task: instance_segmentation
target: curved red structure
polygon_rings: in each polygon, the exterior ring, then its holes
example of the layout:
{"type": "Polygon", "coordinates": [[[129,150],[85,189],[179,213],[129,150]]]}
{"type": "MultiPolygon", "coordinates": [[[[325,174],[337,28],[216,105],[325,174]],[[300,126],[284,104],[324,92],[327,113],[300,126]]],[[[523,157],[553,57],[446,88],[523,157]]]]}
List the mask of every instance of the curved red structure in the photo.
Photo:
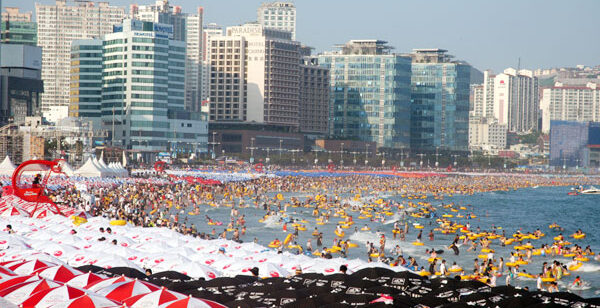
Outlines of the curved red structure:
{"type": "Polygon", "coordinates": [[[32,212],[31,213],[32,218],[38,207],[39,203],[47,203],[51,204],[58,214],[63,214],[62,213],[57,205],[45,195],[45,188],[48,180],[52,172],[57,173],[62,173],[60,164],[60,160],[51,161],[43,160],[29,160],[19,165],[12,174],[12,190],[15,195],[25,201],[37,203],[32,212]],[[31,175],[35,174],[35,178],[31,183],[27,183],[22,179],[26,172],[31,175]]]}
{"type": "Polygon", "coordinates": [[[263,172],[264,168],[264,165],[261,163],[257,163],[256,165],[255,163],[254,170],[258,172],[263,172]]]}

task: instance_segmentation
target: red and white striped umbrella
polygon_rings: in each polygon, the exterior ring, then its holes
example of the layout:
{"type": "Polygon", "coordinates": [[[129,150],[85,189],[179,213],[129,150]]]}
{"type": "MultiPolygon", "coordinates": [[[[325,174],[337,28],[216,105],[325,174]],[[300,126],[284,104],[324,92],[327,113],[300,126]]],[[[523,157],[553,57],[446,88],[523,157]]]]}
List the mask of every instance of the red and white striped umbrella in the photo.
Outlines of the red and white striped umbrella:
{"type": "Polygon", "coordinates": [[[37,275],[24,275],[22,276],[16,276],[12,277],[12,276],[2,280],[0,280],[0,291],[18,284],[29,281],[34,281],[39,280],[42,278],[37,275]]]}
{"type": "Polygon", "coordinates": [[[166,303],[157,307],[162,308],[225,308],[226,306],[220,304],[210,300],[194,298],[190,296],[189,297],[166,303]]]}
{"type": "Polygon", "coordinates": [[[13,272],[13,271],[6,267],[2,266],[0,266],[0,275],[5,276],[17,276],[17,274],[13,272]]]}
{"type": "Polygon", "coordinates": [[[106,277],[97,275],[91,272],[89,272],[84,274],[76,276],[66,282],[69,285],[74,287],[83,288],[95,282],[105,279],[105,278],[106,277]]]}
{"type": "Polygon", "coordinates": [[[75,277],[84,273],[67,265],[58,265],[41,269],[33,272],[39,274],[43,278],[50,279],[58,282],[65,283],[75,277]]]}
{"type": "Polygon", "coordinates": [[[97,294],[102,295],[110,299],[117,301],[122,301],[128,298],[132,297],[136,295],[149,293],[160,289],[160,287],[150,283],[137,280],[131,281],[116,283],[96,291],[97,294]]]}
{"type": "Polygon", "coordinates": [[[21,275],[25,275],[30,274],[40,269],[52,266],[55,266],[56,264],[39,260],[35,259],[37,260],[26,261],[16,264],[10,265],[8,266],[10,270],[11,270],[17,274],[21,275]]]}
{"type": "Polygon", "coordinates": [[[53,305],[52,308],[108,308],[123,307],[119,303],[98,295],[91,293],[87,293],[87,294],[69,301],[67,301],[53,305]]]}
{"type": "Polygon", "coordinates": [[[68,301],[82,296],[86,294],[85,290],[73,287],[66,285],[40,291],[32,295],[23,302],[22,305],[24,307],[30,307],[43,308],[50,307],[55,304],[68,301]]]}
{"type": "Polygon", "coordinates": [[[157,307],[162,304],[180,299],[186,298],[187,296],[183,294],[171,291],[163,287],[159,290],[144,294],[140,294],[129,298],[122,302],[128,306],[126,307],[134,308],[157,307]]]}
{"type": "Polygon", "coordinates": [[[46,279],[40,279],[38,280],[25,282],[18,284],[12,286],[1,291],[0,292],[0,296],[11,302],[16,304],[20,304],[35,293],[48,289],[60,286],[60,284],[46,279]]]}
{"type": "Polygon", "coordinates": [[[34,213],[33,217],[39,219],[48,217],[56,214],[49,209],[45,208],[47,209],[38,210],[34,213]]]}
{"type": "Polygon", "coordinates": [[[12,206],[5,207],[4,209],[0,210],[0,217],[7,217],[19,215],[29,217],[30,213],[19,207],[11,205],[12,206]]]}
{"type": "Polygon", "coordinates": [[[128,281],[132,281],[134,280],[130,278],[122,275],[122,276],[107,278],[101,280],[95,281],[88,285],[83,288],[86,289],[92,292],[95,292],[101,289],[111,285],[115,283],[119,283],[128,281]]]}

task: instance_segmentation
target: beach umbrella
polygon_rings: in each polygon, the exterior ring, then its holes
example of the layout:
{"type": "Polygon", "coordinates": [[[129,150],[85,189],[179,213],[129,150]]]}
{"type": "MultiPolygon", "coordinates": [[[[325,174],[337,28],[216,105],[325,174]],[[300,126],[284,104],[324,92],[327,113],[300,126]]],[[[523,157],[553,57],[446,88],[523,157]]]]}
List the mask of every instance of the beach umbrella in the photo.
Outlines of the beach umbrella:
{"type": "Polygon", "coordinates": [[[74,268],[76,269],[83,272],[87,272],[96,273],[104,270],[104,268],[97,266],[88,264],[88,265],[79,266],[74,268]]]}
{"type": "Polygon", "coordinates": [[[0,290],[4,290],[5,289],[24,282],[31,281],[39,280],[42,278],[37,275],[24,275],[22,276],[11,276],[0,280],[0,290]]]}
{"type": "Polygon", "coordinates": [[[54,215],[57,215],[49,209],[45,208],[46,209],[39,210],[34,213],[33,217],[39,219],[54,215]]]}
{"type": "Polygon", "coordinates": [[[107,278],[101,280],[95,281],[88,285],[83,288],[86,289],[92,292],[96,292],[98,290],[106,287],[111,285],[115,283],[119,283],[128,281],[132,281],[134,280],[130,278],[123,275],[119,276],[107,278]]]}
{"type": "Polygon", "coordinates": [[[134,280],[132,281],[118,282],[97,290],[96,292],[97,294],[105,296],[110,299],[118,301],[122,301],[128,298],[139,294],[143,294],[152,292],[160,289],[161,288],[150,283],[138,280],[134,280]]]}
{"type": "Polygon", "coordinates": [[[11,205],[0,210],[0,217],[9,217],[18,215],[23,216],[29,217],[30,213],[23,209],[17,206],[13,206],[11,205]]]}
{"type": "Polygon", "coordinates": [[[68,301],[67,301],[53,305],[52,308],[108,308],[123,307],[118,302],[108,299],[105,297],[97,295],[93,293],[87,293],[79,297],[68,301]]]}
{"type": "Polygon", "coordinates": [[[135,279],[144,279],[148,278],[145,273],[144,273],[140,271],[135,268],[125,267],[112,267],[105,270],[101,272],[110,276],[114,276],[123,275],[130,278],[135,279]]]}
{"type": "Polygon", "coordinates": [[[290,273],[286,270],[278,266],[271,263],[263,262],[265,263],[262,263],[256,264],[256,268],[257,266],[259,270],[259,276],[264,277],[284,277],[290,275],[290,273]]]}
{"type": "Polygon", "coordinates": [[[221,272],[209,266],[201,264],[196,262],[191,263],[183,264],[179,264],[172,267],[171,266],[171,270],[179,272],[194,278],[203,278],[207,280],[213,279],[221,276],[221,272]]]}
{"type": "Polygon", "coordinates": [[[37,251],[46,253],[52,256],[59,258],[74,254],[80,250],[73,246],[66,244],[59,244],[55,242],[50,242],[46,241],[39,245],[32,245],[37,251]]]}
{"type": "Polygon", "coordinates": [[[65,283],[75,277],[84,273],[71,267],[67,265],[56,265],[58,266],[53,266],[41,269],[34,272],[34,274],[39,274],[40,277],[52,280],[63,283],[65,283]]]}
{"type": "Polygon", "coordinates": [[[4,289],[0,291],[0,296],[6,299],[15,304],[20,304],[35,293],[48,289],[60,286],[60,284],[46,279],[38,279],[40,280],[28,281],[14,285],[10,287],[4,289]]]}
{"type": "Polygon", "coordinates": [[[118,267],[125,267],[132,268],[142,273],[143,269],[136,264],[129,260],[125,258],[114,255],[104,255],[101,259],[97,260],[97,262],[93,264],[99,266],[109,269],[107,268],[118,267]]]}
{"type": "Polygon", "coordinates": [[[48,267],[55,266],[58,264],[43,261],[36,259],[34,260],[26,261],[16,264],[8,266],[10,267],[8,268],[17,274],[22,275],[26,275],[34,272],[40,269],[46,268],[48,267]]]}
{"type": "Polygon", "coordinates": [[[6,267],[2,266],[0,266],[0,275],[5,276],[17,276],[17,274],[13,272],[13,271],[6,267]]]}
{"type": "Polygon", "coordinates": [[[175,301],[175,300],[187,298],[187,296],[183,294],[175,292],[169,291],[163,287],[158,290],[148,293],[144,294],[140,294],[129,298],[122,302],[131,308],[148,308],[157,307],[168,302],[175,301]]]}
{"type": "Polygon", "coordinates": [[[189,296],[189,297],[182,299],[177,300],[160,305],[159,308],[227,308],[225,306],[213,301],[205,299],[196,298],[189,296]]]}
{"type": "Polygon", "coordinates": [[[0,297],[0,307],[5,308],[19,308],[18,306],[5,299],[0,297]]]}
{"type": "Polygon", "coordinates": [[[85,290],[66,285],[56,287],[40,291],[32,295],[28,298],[22,303],[23,307],[30,307],[43,308],[50,307],[55,304],[68,301],[77,298],[86,294],[85,290]]]}
{"type": "Polygon", "coordinates": [[[26,239],[14,234],[0,234],[0,250],[13,249],[17,248],[26,249],[31,249],[31,245],[27,244],[26,239]]]}
{"type": "Polygon", "coordinates": [[[89,272],[74,277],[67,281],[66,284],[67,284],[74,287],[82,288],[93,283],[101,280],[105,278],[104,276],[97,275],[91,272],[89,272]]]}
{"type": "Polygon", "coordinates": [[[166,271],[158,272],[153,274],[148,277],[149,279],[160,280],[165,280],[173,282],[178,281],[188,281],[193,279],[189,276],[177,271],[169,270],[170,271],[166,271]]]}

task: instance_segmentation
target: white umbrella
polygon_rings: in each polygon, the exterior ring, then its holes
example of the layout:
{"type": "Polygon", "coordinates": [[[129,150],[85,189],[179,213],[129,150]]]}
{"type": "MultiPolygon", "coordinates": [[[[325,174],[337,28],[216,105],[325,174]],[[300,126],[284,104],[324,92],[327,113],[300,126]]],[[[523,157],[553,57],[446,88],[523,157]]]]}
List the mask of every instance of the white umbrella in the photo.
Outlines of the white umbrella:
{"type": "Polygon", "coordinates": [[[207,280],[213,279],[221,276],[221,272],[212,267],[201,264],[196,262],[184,264],[179,264],[172,267],[169,269],[175,271],[180,272],[193,278],[203,278],[207,280]]]}

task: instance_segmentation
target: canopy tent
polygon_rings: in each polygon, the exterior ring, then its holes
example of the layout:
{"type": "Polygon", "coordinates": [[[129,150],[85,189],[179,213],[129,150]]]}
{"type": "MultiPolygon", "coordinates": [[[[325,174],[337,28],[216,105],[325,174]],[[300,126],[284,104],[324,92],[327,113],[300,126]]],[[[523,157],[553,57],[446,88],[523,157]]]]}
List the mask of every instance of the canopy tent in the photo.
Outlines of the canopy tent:
{"type": "Polygon", "coordinates": [[[105,172],[104,172],[95,164],[94,163],[92,159],[91,158],[87,160],[85,164],[80,167],[79,169],[74,172],[74,175],[76,175],[84,177],[101,177],[105,176],[105,172]]]}
{"type": "Polygon", "coordinates": [[[16,168],[17,167],[13,164],[8,155],[7,155],[0,165],[0,175],[12,175],[14,171],[16,168]]]}
{"type": "Polygon", "coordinates": [[[65,175],[70,176],[74,175],[74,171],[72,167],[66,161],[62,161],[60,165],[61,166],[61,170],[65,175]]]}

